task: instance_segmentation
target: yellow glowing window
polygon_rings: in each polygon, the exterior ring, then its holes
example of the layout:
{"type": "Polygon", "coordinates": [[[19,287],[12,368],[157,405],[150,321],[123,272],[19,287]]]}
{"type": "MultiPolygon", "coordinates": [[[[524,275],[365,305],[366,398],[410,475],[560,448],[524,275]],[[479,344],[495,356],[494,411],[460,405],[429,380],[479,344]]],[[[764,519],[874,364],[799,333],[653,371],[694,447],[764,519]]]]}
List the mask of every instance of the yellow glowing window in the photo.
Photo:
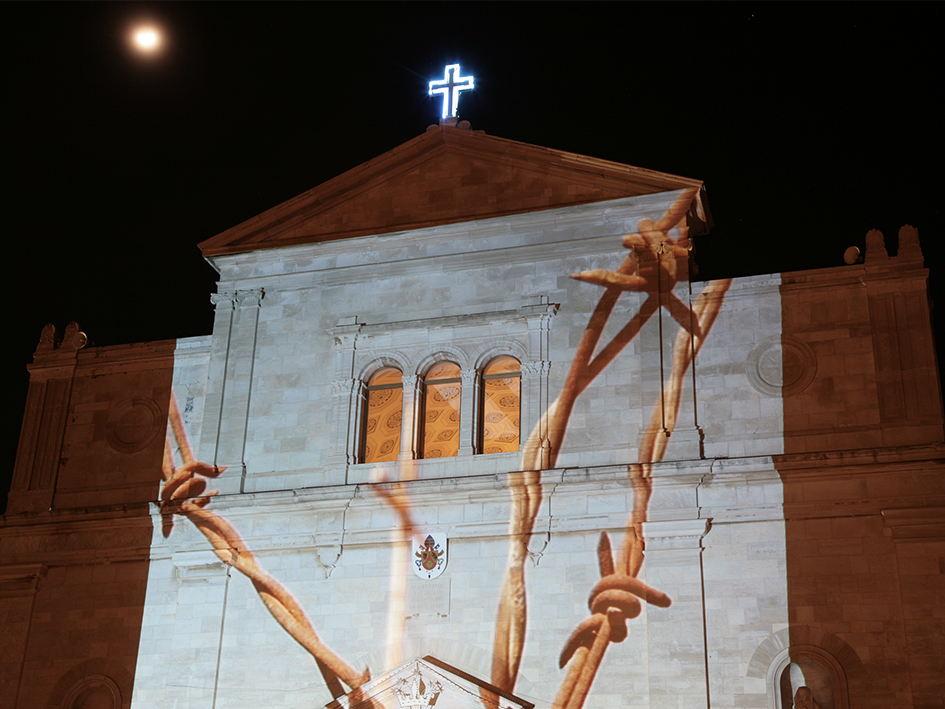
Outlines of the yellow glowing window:
{"type": "Polygon", "coordinates": [[[424,377],[423,447],[422,458],[434,458],[450,457],[458,455],[459,441],[461,386],[460,366],[452,362],[445,361],[436,363],[429,369],[424,377]]]}
{"type": "Polygon", "coordinates": [[[403,396],[402,372],[392,367],[386,367],[377,371],[370,379],[367,388],[367,405],[365,409],[362,462],[369,463],[392,461],[397,460],[400,451],[403,396]]]}
{"type": "Polygon", "coordinates": [[[482,406],[481,443],[480,449],[484,454],[518,451],[520,439],[520,405],[521,367],[518,360],[510,356],[500,356],[491,360],[482,372],[482,406]]]}

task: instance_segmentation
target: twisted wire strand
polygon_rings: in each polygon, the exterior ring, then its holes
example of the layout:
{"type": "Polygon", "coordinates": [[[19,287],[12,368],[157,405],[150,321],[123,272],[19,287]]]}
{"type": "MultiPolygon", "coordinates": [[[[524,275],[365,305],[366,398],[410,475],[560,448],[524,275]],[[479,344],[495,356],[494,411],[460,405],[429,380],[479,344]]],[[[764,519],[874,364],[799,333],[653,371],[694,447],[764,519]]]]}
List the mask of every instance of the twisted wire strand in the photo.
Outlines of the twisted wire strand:
{"type": "MultiPolygon", "coordinates": [[[[493,650],[492,683],[508,692],[513,692],[521,661],[527,622],[527,595],[524,571],[528,540],[532,533],[542,497],[540,469],[554,467],[577,397],[638,333],[659,307],[660,279],[674,281],[678,276],[674,262],[669,271],[659,260],[640,269],[638,254],[650,254],[653,248],[668,244],[675,257],[677,248],[688,254],[688,230],[681,226],[678,240],[671,239],[667,233],[683,221],[699,189],[684,189],[660,220],[640,219],[638,233],[624,237],[624,246],[632,250],[608,281],[597,283],[605,288],[582,336],[561,392],[536,424],[525,443],[521,467],[525,472],[511,478],[512,509],[509,528],[510,542],[497,616],[493,650]],[[618,334],[594,356],[605,326],[620,296],[626,290],[647,292],[648,296],[638,312],[618,334]],[[639,269],[643,281],[635,277],[639,269]]],[[[584,272],[571,275],[575,279],[593,282],[595,277],[584,272]]]]}
{"type": "MultiPolygon", "coordinates": [[[[279,582],[264,570],[235,529],[226,519],[206,508],[217,491],[206,492],[207,478],[219,476],[224,469],[194,460],[173,391],[168,414],[171,428],[166,444],[163,471],[165,483],[162,493],[162,514],[165,520],[175,514],[185,516],[208,539],[216,556],[249,579],[266,607],[279,624],[304,648],[313,656],[335,698],[343,694],[338,679],[354,690],[370,679],[370,671],[359,672],[345,662],[320,640],[313,626],[295,597],[279,582]],[[184,464],[178,468],[174,468],[170,439],[171,434],[175,439],[184,464]]],[[[170,528],[165,524],[161,524],[168,533],[170,528]]]]}
{"type": "MultiPolygon", "coordinates": [[[[392,543],[391,566],[388,608],[386,645],[395,655],[388,660],[395,665],[403,661],[403,642],[406,632],[406,609],[407,569],[409,556],[410,542],[415,525],[412,508],[412,501],[404,485],[391,485],[385,476],[381,475],[378,481],[382,484],[371,486],[375,493],[396,514],[398,522],[392,543]]],[[[411,462],[400,467],[401,482],[416,479],[416,473],[411,462]]]]}
{"type": "Polygon", "coordinates": [[[602,533],[598,554],[602,579],[592,591],[588,604],[592,615],[578,626],[567,642],[560,658],[561,668],[574,659],[554,703],[554,709],[579,709],[583,706],[606,649],[611,642],[622,642],[628,635],[626,621],[639,615],[643,608],[637,598],[659,607],[669,607],[672,601],[665,593],[649,586],[636,578],[642,567],[644,548],[642,525],[646,518],[652,488],[651,477],[652,464],[660,461],[664,455],[668,436],[675,428],[685,375],[716,319],[731,281],[727,279],[709,284],[698,297],[691,311],[697,326],[680,329],[674,341],[672,374],[664,389],[662,403],[657,402],[651,415],[650,424],[641,441],[640,456],[643,463],[630,466],[630,476],[634,483],[634,508],[627,525],[617,564],[612,561],[609,539],[602,533]]]}

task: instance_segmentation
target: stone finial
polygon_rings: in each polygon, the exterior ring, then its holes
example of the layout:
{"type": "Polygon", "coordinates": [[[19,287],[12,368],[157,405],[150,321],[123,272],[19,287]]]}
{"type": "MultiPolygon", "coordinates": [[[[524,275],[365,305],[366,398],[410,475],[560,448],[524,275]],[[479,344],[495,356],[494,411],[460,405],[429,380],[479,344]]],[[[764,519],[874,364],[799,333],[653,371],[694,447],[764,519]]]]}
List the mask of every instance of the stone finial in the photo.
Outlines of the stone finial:
{"type": "Polygon", "coordinates": [[[889,258],[885,245],[883,233],[876,229],[871,229],[866,236],[866,241],[865,262],[885,260],[889,258]]]}
{"type": "Polygon", "coordinates": [[[923,257],[919,241],[918,230],[914,227],[910,225],[905,225],[900,228],[898,235],[898,257],[900,260],[917,261],[922,261],[923,257]]]}
{"type": "Polygon", "coordinates": [[[74,351],[81,349],[89,342],[85,333],[81,332],[77,322],[73,321],[67,325],[61,341],[57,337],[57,329],[53,323],[47,324],[43,329],[35,353],[42,353],[51,352],[55,350],[74,351]]]}
{"type": "Polygon", "coordinates": [[[66,327],[62,341],[59,346],[59,350],[74,351],[81,349],[87,344],[88,340],[87,336],[80,329],[79,324],[75,321],[71,321],[66,327]]]}
{"type": "Polygon", "coordinates": [[[50,323],[43,327],[35,352],[48,352],[54,350],[56,345],[55,341],[56,337],[56,328],[54,324],[50,323]]]}

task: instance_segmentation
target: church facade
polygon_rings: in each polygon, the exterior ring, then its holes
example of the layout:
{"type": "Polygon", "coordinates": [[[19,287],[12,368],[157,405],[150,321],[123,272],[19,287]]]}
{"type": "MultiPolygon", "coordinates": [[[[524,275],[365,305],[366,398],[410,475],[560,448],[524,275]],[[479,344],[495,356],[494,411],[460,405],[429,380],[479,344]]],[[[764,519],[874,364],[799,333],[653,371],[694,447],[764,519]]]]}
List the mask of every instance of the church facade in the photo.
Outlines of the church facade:
{"type": "Polygon", "coordinates": [[[711,222],[700,181],[500,139],[448,121],[387,153],[200,245],[220,275],[213,331],[205,337],[89,349],[77,327],[45,330],[36,351],[8,512],[0,525],[0,694],[12,709],[100,707],[587,707],[928,708],[945,706],[945,493],[942,407],[918,231],[903,226],[895,257],[871,231],[863,262],[836,268],[703,282],[692,280],[692,237],[707,232],[711,222]]]}

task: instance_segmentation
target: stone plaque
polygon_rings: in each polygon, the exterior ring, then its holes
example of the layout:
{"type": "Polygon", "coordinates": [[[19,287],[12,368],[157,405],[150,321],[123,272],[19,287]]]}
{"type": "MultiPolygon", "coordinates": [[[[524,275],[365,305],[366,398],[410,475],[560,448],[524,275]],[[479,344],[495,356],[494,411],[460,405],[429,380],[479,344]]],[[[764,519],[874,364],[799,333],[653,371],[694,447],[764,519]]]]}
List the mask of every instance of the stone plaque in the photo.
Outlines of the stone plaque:
{"type": "Polygon", "coordinates": [[[408,618],[424,615],[435,615],[446,618],[449,614],[450,598],[450,578],[445,578],[426,580],[410,579],[407,588],[406,610],[405,614],[408,618]]]}

